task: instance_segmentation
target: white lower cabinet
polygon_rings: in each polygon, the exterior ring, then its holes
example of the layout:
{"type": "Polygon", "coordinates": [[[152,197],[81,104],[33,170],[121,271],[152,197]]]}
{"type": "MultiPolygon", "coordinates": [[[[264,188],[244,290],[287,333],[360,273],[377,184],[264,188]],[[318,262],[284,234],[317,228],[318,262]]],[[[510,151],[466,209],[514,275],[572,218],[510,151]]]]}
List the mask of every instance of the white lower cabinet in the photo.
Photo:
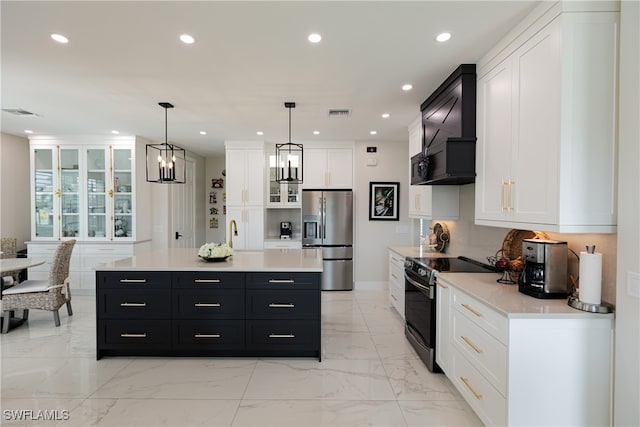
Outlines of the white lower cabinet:
{"type": "MultiPolygon", "coordinates": [[[[150,250],[150,241],[136,243],[108,244],[76,242],[72,254],[69,275],[72,294],[89,295],[95,295],[95,279],[96,275],[95,268],[100,264],[133,256],[137,253],[150,250]]],[[[46,260],[44,264],[28,269],[28,278],[32,280],[48,280],[52,262],[58,243],[50,242],[28,242],[27,249],[29,258],[46,260]]]]}
{"type": "Polygon", "coordinates": [[[499,288],[491,280],[486,283],[463,284],[464,292],[454,283],[438,278],[438,293],[436,361],[485,425],[525,425],[546,426],[569,425],[611,425],[611,345],[613,333],[613,316],[585,313],[568,308],[565,301],[538,300],[518,293],[515,288],[499,288]],[[481,300],[475,296],[474,291],[483,296],[481,300]],[[486,303],[490,299],[496,308],[486,303]]]}
{"type": "Polygon", "coordinates": [[[404,320],[405,314],[404,279],[404,257],[391,249],[389,252],[389,301],[391,306],[395,308],[404,320]]]}

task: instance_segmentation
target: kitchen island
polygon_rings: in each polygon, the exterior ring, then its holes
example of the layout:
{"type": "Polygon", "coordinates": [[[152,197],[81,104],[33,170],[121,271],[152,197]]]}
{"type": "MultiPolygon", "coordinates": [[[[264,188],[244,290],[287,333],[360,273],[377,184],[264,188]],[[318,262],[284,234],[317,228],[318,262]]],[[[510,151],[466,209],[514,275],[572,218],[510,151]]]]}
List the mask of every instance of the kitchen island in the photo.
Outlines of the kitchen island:
{"type": "Polygon", "coordinates": [[[281,357],[296,356],[321,358],[321,333],[320,329],[322,257],[321,251],[312,249],[269,249],[262,251],[238,252],[223,262],[207,262],[197,257],[197,248],[175,248],[142,254],[97,266],[96,272],[97,359],[107,356],[226,356],[281,357]]]}

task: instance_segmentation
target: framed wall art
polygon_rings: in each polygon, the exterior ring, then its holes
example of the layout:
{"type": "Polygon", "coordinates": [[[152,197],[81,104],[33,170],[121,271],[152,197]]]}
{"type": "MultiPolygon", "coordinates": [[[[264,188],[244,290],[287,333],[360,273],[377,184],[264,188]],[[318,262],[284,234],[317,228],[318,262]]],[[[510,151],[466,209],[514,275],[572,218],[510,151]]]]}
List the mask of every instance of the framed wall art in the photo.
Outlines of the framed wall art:
{"type": "Polygon", "coordinates": [[[369,220],[384,220],[399,221],[399,182],[370,182],[369,191],[369,220]]]}

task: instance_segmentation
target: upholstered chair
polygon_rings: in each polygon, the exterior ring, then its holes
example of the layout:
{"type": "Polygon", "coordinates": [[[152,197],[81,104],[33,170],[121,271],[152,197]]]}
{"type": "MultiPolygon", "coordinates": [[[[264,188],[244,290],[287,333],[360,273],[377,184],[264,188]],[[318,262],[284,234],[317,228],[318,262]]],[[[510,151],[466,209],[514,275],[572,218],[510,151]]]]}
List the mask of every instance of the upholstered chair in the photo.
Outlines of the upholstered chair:
{"type": "Polygon", "coordinates": [[[8,332],[9,320],[12,311],[23,310],[23,319],[28,319],[28,310],[35,309],[52,311],[56,327],[60,325],[59,309],[62,305],[66,304],[69,317],[73,314],[71,306],[71,295],[69,285],[69,268],[72,251],[76,241],[68,240],[60,243],[55,252],[49,275],[49,280],[26,280],[17,285],[3,291],[2,298],[3,324],[2,333],[8,332]]]}

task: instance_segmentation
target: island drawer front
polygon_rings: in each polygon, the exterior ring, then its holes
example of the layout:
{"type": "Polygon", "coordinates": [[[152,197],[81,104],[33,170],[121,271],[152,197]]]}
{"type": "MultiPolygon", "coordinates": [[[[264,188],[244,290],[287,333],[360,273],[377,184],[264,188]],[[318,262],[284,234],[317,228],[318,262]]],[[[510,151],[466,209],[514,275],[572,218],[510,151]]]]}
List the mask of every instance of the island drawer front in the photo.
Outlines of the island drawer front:
{"type": "Polygon", "coordinates": [[[278,319],[312,319],[319,318],[320,314],[320,295],[318,291],[308,290],[256,290],[252,289],[247,291],[246,296],[246,313],[247,319],[261,319],[265,318],[278,319]]]}
{"type": "Polygon", "coordinates": [[[138,349],[162,349],[167,348],[171,345],[170,320],[129,320],[106,320],[98,322],[98,342],[101,349],[125,348],[138,349]]]}
{"type": "Polygon", "coordinates": [[[452,364],[452,370],[453,374],[451,379],[458,390],[473,409],[485,425],[503,426],[507,425],[507,403],[506,398],[499,393],[469,362],[457,349],[453,351],[452,364]]]}
{"type": "Polygon", "coordinates": [[[493,310],[483,303],[465,293],[453,288],[452,299],[453,297],[453,306],[466,317],[476,324],[481,328],[496,338],[502,343],[507,345],[508,341],[508,322],[506,317],[493,310]]]}
{"type": "Polygon", "coordinates": [[[240,289],[244,288],[245,278],[245,273],[222,272],[208,271],[200,272],[173,272],[173,287],[178,288],[218,289],[240,289]]]}
{"type": "Polygon", "coordinates": [[[470,360],[478,371],[490,381],[501,394],[506,395],[507,369],[507,347],[456,310],[452,311],[452,333],[453,345],[464,355],[470,360]]]}
{"type": "Polygon", "coordinates": [[[149,319],[166,319],[169,315],[171,307],[171,291],[167,289],[159,289],[152,292],[145,289],[103,289],[102,287],[97,290],[98,317],[103,318],[149,319]]]}
{"type": "Polygon", "coordinates": [[[216,318],[237,319],[244,319],[245,307],[245,291],[240,289],[203,290],[189,289],[173,290],[173,318],[188,319],[212,319],[216,318]]]}
{"type": "Polygon", "coordinates": [[[180,349],[184,348],[195,349],[243,349],[245,342],[245,320],[181,320],[174,323],[173,330],[173,342],[174,348],[180,349]]]}
{"type": "Polygon", "coordinates": [[[246,325],[247,349],[254,349],[275,350],[279,349],[315,349],[319,347],[319,320],[247,320],[246,325]]]}
{"type": "Polygon", "coordinates": [[[320,273],[307,273],[285,272],[268,272],[264,273],[247,273],[246,285],[248,289],[320,289],[320,273]]]}
{"type": "Polygon", "coordinates": [[[99,289],[100,287],[111,288],[133,288],[138,287],[147,289],[148,288],[171,288],[171,273],[167,272],[130,271],[114,272],[106,272],[98,271],[96,274],[96,285],[99,289]]]}

